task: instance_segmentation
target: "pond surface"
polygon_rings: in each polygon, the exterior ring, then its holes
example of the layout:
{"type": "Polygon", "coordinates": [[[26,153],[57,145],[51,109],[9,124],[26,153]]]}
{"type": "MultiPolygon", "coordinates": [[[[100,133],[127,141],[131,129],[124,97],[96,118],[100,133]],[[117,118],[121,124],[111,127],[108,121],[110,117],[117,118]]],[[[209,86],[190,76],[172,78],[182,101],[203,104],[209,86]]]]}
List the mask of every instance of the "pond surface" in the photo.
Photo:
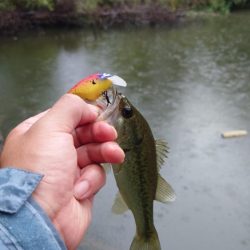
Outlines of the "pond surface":
{"type": "MultiPolygon", "coordinates": [[[[222,139],[220,135],[224,130],[239,129],[250,130],[250,13],[246,12],[220,17],[212,17],[208,19],[174,27],[131,29],[104,31],[53,31],[0,40],[0,131],[5,135],[16,124],[25,118],[47,108],[81,78],[95,72],[108,72],[117,74],[127,80],[128,84],[125,94],[144,115],[152,127],[155,137],[167,140],[170,147],[169,157],[161,172],[174,188],[177,195],[177,201],[169,205],[155,203],[155,224],[159,234],[163,250],[250,250],[250,136],[233,139],[222,139]]],[[[120,217],[111,213],[111,208],[117,189],[112,174],[109,174],[106,186],[98,194],[95,201],[93,222],[79,249],[90,250],[128,250],[136,229],[130,211],[120,217]]]]}

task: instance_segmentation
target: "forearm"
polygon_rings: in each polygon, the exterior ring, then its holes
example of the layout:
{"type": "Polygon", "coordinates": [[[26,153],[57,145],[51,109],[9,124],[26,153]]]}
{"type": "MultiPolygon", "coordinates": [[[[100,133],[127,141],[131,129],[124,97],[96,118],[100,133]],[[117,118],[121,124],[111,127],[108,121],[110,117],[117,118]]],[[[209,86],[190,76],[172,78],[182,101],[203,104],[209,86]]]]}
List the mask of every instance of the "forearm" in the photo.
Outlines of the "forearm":
{"type": "Polygon", "coordinates": [[[31,249],[33,250],[40,249],[53,250],[66,249],[65,245],[49,219],[47,216],[35,201],[31,197],[32,193],[36,188],[42,178],[41,175],[11,168],[2,168],[0,171],[0,243],[1,249],[5,249],[1,246],[5,246],[8,249],[23,249],[27,250],[31,249]]]}

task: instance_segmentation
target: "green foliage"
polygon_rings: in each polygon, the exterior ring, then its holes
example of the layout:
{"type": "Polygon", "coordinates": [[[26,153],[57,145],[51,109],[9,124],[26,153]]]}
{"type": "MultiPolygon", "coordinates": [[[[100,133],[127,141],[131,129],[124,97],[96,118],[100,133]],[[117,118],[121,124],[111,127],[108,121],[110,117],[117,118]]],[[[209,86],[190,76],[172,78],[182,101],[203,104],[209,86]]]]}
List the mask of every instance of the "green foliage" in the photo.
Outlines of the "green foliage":
{"type": "Polygon", "coordinates": [[[99,6],[111,6],[111,7],[119,4],[123,4],[127,2],[129,3],[140,2],[137,0],[128,0],[130,1],[122,0],[75,0],[78,2],[78,6],[83,6],[81,7],[87,10],[92,10],[98,7],[99,6]]]}
{"type": "Polygon", "coordinates": [[[179,7],[184,5],[187,1],[185,0],[78,0],[78,5],[84,6],[85,9],[94,9],[98,6],[113,6],[123,4],[135,5],[146,4],[156,3],[157,4],[162,4],[163,6],[167,6],[173,8],[171,9],[176,9],[179,7]]]}
{"type": "Polygon", "coordinates": [[[54,9],[55,4],[54,0],[35,0],[37,1],[31,0],[16,0],[16,5],[24,9],[32,10],[43,9],[47,9],[51,11],[54,9]]]}
{"type": "Polygon", "coordinates": [[[167,6],[171,8],[173,10],[177,10],[177,9],[182,7],[186,7],[190,4],[187,3],[190,1],[184,0],[160,0],[158,1],[162,4],[167,4],[167,6]]]}
{"type": "Polygon", "coordinates": [[[223,0],[211,0],[210,2],[210,6],[208,7],[210,7],[212,11],[224,13],[228,13],[230,9],[231,5],[231,1],[223,0]]]}
{"type": "Polygon", "coordinates": [[[1,0],[0,5],[0,11],[2,11],[13,10],[15,7],[11,1],[7,0],[1,0]]]}
{"type": "Polygon", "coordinates": [[[62,10],[64,5],[66,11],[69,10],[69,6],[76,6],[75,10],[79,10],[83,9],[88,10],[93,10],[100,6],[111,6],[111,7],[122,4],[128,4],[132,5],[143,4],[149,4],[154,3],[161,4],[170,8],[173,10],[180,8],[187,7],[187,8],[191,7],[207,9],[218,12],[225,13],[229,12],[232,7],[242,6],[245,4],[250,3],[250,0],[0,0],[0,10],[11,10],[15,9],[22,10],[38,10],[43,9],[52,11],[59,6],[62,10]]]}
{"type": "Polygon", "coordinates": [[[54,9],[55,5],[55,0],[1,0],[0,5],[0,10],[12,10],[16,9],[21,10],[31,10],[46,9],[51,11],[54,9]]]}
{"type": "MultiPolygon", "coordinates": [[[[249,2],[250,2],[250,0],[189,0],[184,2],[188,3],[186,5],[186,7],[193,7],[197,9],[209,10],[213,12],[227,13],[233,8],[231,7],[243,6],[249,2]]],[[[185,1],[180,1],[183,2],[185,1]]]]}
{"type": "Polygon", "coordinates": [[[78,3],[79,8],[85,9],[87,10],[91,10],[96,8],[99,2],[99,0],[79,0],[78,3]]]}
{"type": "Polygon", "coordinates": [[[209,6],[212,10],[213,11],[224,13],[228,13],[232,7],[234,4],[234,6],[241,5],[246,3],[246,0],[210,0],[209,6]]]}
{"type": "Polygon", "coordinates": [[[27,4],[25,5],[30,9],[34,9],[45,8],[51,11],[54,9],[54,4],[55,6],[54,0],[37,0],[34,4],[34,1],[30,0],[26,0],[27,4]]]}

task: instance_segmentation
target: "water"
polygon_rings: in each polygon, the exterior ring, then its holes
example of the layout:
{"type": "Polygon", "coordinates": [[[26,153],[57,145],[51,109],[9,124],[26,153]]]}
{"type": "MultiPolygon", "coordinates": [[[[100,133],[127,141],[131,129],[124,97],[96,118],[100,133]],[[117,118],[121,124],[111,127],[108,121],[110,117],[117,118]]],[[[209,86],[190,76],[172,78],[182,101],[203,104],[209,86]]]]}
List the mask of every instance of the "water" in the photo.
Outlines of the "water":
{"type": "MultiPolygon", "coordinates": [[[[221,132],[232,129],[245,129],[250,131],[250,13],[246,12],[222,17],[212,17],[204,21],[199,21],[176,27],[132,29],[101,32],[83,31],[53,31],[0,40],[0,129],[4,135],[16,124],[25,118],[47,108],[76,82],[83,77],[97,71],[115,73],[127,80],[128,86],[125,93],[150,122],[156,137],[166,139],[170,147],[169,157],[161,172],[175,189],[177,196],[176,202],[170,205],[155,203],[155,222],[161,242],[163,250],[212,250],[245,250],[250,248],[250,160],[249,153],[250,141],[249,136],[235,139],[226,140],[221,138],[221,132]]],[[[93,222],[79,249],[90,250],[128,250],[135,231],[132,215],[128,212],[120,217],[111,213],[111,208],[117,189],[112,174],[109,174],[106,187],[98,193],[94,208],[93,222]]]]}

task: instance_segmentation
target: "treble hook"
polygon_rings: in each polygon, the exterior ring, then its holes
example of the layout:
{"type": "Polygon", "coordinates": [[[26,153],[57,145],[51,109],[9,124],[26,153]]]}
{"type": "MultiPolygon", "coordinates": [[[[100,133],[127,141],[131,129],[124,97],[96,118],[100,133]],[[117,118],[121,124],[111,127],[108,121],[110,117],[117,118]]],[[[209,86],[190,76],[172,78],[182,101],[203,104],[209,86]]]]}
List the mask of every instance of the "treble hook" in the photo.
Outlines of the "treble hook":
{"type": "Polygon", "coordinates": [[[111,104],[108,94],[108,93],[109,92],[105,91],[104,90],[103,95],[106,99],[107,103],[107,107],[110,103],[111,104]]]}

